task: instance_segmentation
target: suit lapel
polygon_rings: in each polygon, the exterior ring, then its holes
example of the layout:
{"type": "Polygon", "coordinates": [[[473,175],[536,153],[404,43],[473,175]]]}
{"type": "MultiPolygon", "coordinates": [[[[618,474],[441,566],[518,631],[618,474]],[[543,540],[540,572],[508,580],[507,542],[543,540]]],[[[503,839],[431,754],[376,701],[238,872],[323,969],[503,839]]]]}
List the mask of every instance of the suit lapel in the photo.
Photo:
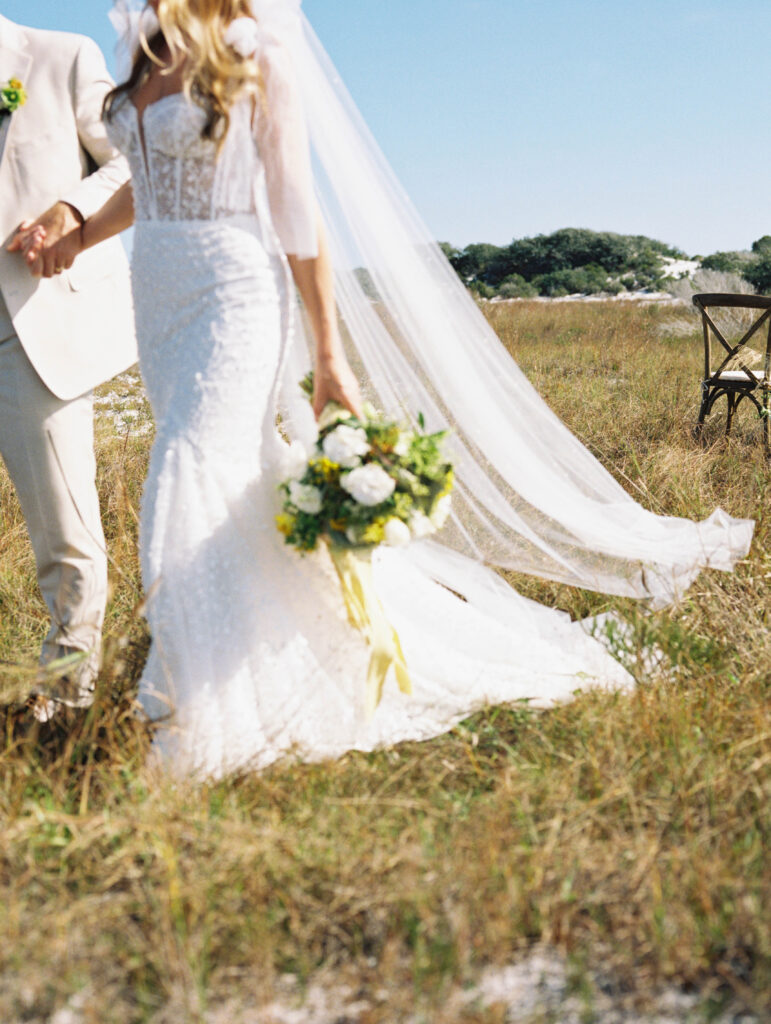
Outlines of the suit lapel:
{"type": "MultiPolygon", "coordinates": [[[[26,87],[32,62],[32,57],[25,34],[21,28],[0,15],[0,85],[5,85],[10,78],[19,78],[26,87]]],[[[2,118],[6,122],[0,141],[3,150],[0,154],[0,171],[8,152],[18,112],[2,118]]]]}

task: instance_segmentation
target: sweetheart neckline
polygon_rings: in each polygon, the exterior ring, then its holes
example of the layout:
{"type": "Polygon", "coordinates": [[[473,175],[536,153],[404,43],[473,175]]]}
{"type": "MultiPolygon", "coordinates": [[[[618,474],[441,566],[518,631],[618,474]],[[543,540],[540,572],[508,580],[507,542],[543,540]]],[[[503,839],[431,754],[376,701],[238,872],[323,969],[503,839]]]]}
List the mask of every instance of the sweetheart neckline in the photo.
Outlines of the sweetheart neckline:
{"type": "Polygon", "coordinates": [[[141,121],[148,110],[168,100],[183,97],[188,104],[193,106],[187,98],[183,90],[179,90],[160,97],[156,100],[145,105],[140,112],[140,110],[129,96],[128,101],[137,116],[137,119],[141,121]]]}

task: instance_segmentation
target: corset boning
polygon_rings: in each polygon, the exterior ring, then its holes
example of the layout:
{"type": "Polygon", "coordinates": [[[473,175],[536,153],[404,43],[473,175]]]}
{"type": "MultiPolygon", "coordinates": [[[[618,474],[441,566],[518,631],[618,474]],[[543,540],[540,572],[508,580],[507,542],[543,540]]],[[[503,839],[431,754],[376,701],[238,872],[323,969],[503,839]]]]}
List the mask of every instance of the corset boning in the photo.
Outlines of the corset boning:
{"type": "Polygon", "coordinates": [[[236,104],[231,113],[231,124],[226,141],[219,149],[214,141],[201,137],[207,113],[180,93],[167,96],[149,105],[140,116],[132,103],[125,98],[114,111],[107,127],[112,141],[127,157],[131,169],[136,220],[210,220],[246,213],[256,213],[254,191],[262,169],[251,132],[248,103],[236,104]]]}

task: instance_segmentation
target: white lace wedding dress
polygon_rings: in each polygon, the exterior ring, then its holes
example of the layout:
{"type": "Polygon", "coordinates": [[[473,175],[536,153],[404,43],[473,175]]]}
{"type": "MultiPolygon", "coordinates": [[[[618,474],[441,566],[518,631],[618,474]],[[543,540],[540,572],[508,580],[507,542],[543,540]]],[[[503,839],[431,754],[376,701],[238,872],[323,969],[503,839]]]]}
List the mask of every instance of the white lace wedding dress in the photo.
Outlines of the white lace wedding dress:
{"type": "Polygon", "coordinates": [[[426,541],[405,550],[380,549],[374,557],[375,582],[387,614],[400,635],[415,693],[405,697],[389,679],[383,701],[370,721],[364,715],[364,688],[369,651],[361,635],[347,624],[338,582],[325,551],[304,557],[285,545],[274,524],[282,442],[275,429],[277,380],[292,330],[294,291],[281,248],[292,252],[292,223],[307,182],[293,180],[293,141],[280,138],[280,126],[253,127],[250,101],[237,103],[223,152],[200,136],[206,114],[179,94],[150,105],[141,119],[127,99],[115,109],[109,129],[116,144],[128,155],[133,175],[136,215],[132,272],[141,367],[157,428],[141,512],[141,560],[153,644],[140,686],[140,701],[151,718],[164,718],[155,743],[174,769],[209,776],[267,764],[287,752],[314,759],[440,734],[481,705],[525,699],[541,708],[589,686],[628,687],[632,679],[605,649],[566,616],[522,598],[487,568],[426,541]]]}

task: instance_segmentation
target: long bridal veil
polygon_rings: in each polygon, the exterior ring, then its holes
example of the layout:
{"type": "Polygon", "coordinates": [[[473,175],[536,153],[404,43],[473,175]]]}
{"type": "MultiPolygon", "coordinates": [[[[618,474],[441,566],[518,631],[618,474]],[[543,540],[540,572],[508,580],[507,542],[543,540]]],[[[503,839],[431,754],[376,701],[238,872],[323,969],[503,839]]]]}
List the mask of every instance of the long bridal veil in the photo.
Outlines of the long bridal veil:
{"type": "MultiPolygon", "coordinates": [[[[655,515],[637,504],[545,404],[501,344],[405,195],[306,18],[301,15],[297,32],[288,31],[305,106],[315,168],[316,187],[335,261],[338,303],[354,359],[361,362],[369,398],[388,413],[413,420],[420,410],[431,429],[450,428],[457,476],[452,523],[439,535],[442,543],[478,560],[605,592],[649,598],[659,604],[676,598],[703,566],[728,569],[748,551],[754,524],[731,518],[719,508],[703,523],[655,515]]],[[[258,20],[279,8],[289,29],[292,0],[254,5],[258,20]]]]}
{"type": "MultiPolygon", "coordinates": [[[[300,0],[252,0],[251,6],[262,29],[285,44],[293,54],[311,145],[315,186],[334,261],[338,305],[351,361],[360,369],[366,396],[387,414],[414,422],[421,412],[429,429],[449,429],[457,476],[452,519],[429,549],[442,545],[479,561],[609,593],[645,598],[658,605],[677,599],[702,567],[728,570],[749,550],[753,521],[733,519],[719,508],[703,523],[653,514],[634,501],[548,407],[504,349],[404,193],[300,7],[300,0]]],[[[284,419],[300,437],[314,429],[296,383],[309,359],[300,317],[284,389],[284,419]]],[[[437,577],[455,559],[430,558],[437,577]]],[[[133,0],[119,0],[118,6],[127,11],[133,0]]]]}

